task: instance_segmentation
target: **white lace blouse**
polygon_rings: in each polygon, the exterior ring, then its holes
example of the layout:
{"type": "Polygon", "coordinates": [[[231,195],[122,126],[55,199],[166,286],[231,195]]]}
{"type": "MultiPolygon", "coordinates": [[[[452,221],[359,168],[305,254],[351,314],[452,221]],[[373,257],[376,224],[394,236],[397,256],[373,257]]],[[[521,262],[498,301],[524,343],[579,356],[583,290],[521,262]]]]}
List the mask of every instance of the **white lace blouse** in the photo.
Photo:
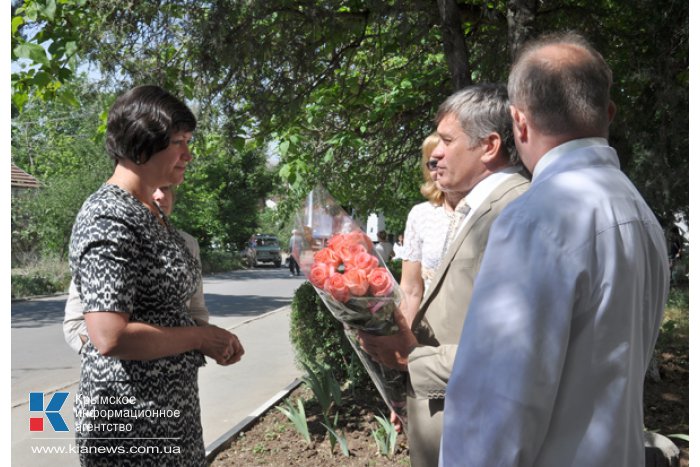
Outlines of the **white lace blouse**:
{"type": "Polygon", "coordinates": [[[421,273],[424,283],[424,294],[428,289],[432,278],[440,263],[444,245],[451,218],[451,213],[446,212],[444,205],[437,206],[427,201],[414,206],[408,214],[404,236],[404,260],[421,262],[421,273]]]}

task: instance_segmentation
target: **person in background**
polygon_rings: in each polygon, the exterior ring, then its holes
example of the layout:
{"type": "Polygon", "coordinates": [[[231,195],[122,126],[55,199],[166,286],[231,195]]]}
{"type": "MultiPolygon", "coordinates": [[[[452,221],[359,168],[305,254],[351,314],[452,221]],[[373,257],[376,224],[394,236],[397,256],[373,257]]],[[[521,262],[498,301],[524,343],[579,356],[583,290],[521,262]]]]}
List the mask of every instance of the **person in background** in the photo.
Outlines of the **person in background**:
{"type": "Polygon", "coordinates": [[[445,245],[445,240],[454,209],[465,193],[444,193],[437,182],[437,159],[431,159],[431,153],[440,144],[440,139],[436,132],[423,139],[422,147],[421,168],[424,180],[419,192],[428,200],[413,206],[408,215],[404,235],[403,261],[400,286],[404,295],[405,305],[401,306],[409,325],[412,324],[424,295],[429,288],[431,280],[440,263],[445,245]]]}
{"type": "Polygon", "coordinates": [[[508,82],[515,141],[523,163],[533,175],[531,189],[505,209],[494,223],[472,296],[447,391],[441,457],[441,465],[558,466],[616,466],[635,467],[645,465],[643,399],[644,375],[652,356],[669,289],[669,272],[664,231],[638,191],[621,170],[616,151],[607,143],[608,129],[616,108],[610,98],[612,72],[602,56],[581,35],[568,33],[545,36],[524,46],[513,63],[508,82]]]}
{"type": "Polygon", "coordinates": [[[529,185],[528,175],[520,165],[514,148],[507,90],[504,85],[482,84],[466,87],[448,98],[438,109],[436,120],[440,142],[430,155],[437,161],[437,179],[444,194],[454,192],[466,194],[455,208],[445,240],[443,257],[432,278],[431,285],[421,303],[412,329],[398,318],[399,332],[391,336],[371,336],[361,332],[359,341],[375,360],[389,367],[408,371],[407,391],[408,435],[411,463],[415,467],[433,467],[438,465],[444,408],[445,389],[450,378],[462,326],[467,315],[471,292],[489,236],[491,225],[507,205],[524,193],[529,185]]]}
{"type": "Polygon", "coordinates": [[[303,242],[303,238],[297,229],[292,229],[292,235],[290,238],[288,247],[289,255],[289,264],[290,276],[300,276],[300,270],[299,265],[295,258],[295,254],[298,258],[299,253],[300,254],[303,242]]]}
{"type": "Polygon", "coordinates": [[[388,264],[393,256],[393,247],[392,243],[388,241],[386,231],[382,230],[377,233],[378,241],[375,248],[377,253],[381,256],[385,264],[388,264]]]}
{"type": "MultiPolygon", "coordinates": [[[[87,341],[88,335],[79,295],[74,283],[70,282],[69,293],[64,312],[63,330],[65,339],[69,346],[78,353],[81,353],[83,346],[87,341]]],[[[209,313],[204,299],[202,282],[200,278],[195,292],[188,301],[187,307],[191,316],[199,326],[207,325],[209,321],[209,313]]],[[[168,218],[172,212],[175,199],[174,190],[168,186],[164,186],[157,189],[153,194],[153,199],[168,218]]],[[[183,239],[187,248],[201,266],[199,245],[195,238],[178,228],[177,232],[183,239]]]]}
{"type": "Polygon", "coordinates": [[[404,250],[403,237],[403,233],[397,235],[397,237],[396,241],[393,245],[393,249],[394,255],[393,260],[399,260],[399,261],[404,259],[404,250]]]}
{"type": "Polygon", "coordinates": [[[106,150],[115,163],[114,172],[104,185],[87,198],[76,217],[69,246],[69,262],[73,281],[82,303],[88,337],[81,354],[81,374],[74,405],[76,436],[81,466],[163,465],[163,452],[169,452],[166,463],[171,465],[203,466],[205,462],[197,378],[206,355],[222,365],[235,364],[245,352],[236,335],[216,326],[198,326],[186,307],[187,301],[196,290],[201,276],[200,266],[179,235],[153,200],[153,194],[158,187],[181,184],[192,156],[189,148],[197,120],[184,103],[157,85],[136,86],[118,97],[107,115],[106,150]],[[145,438],[152,449],[143,451],[145,438]],[[128,431],[113,428],[128,425],[128,431]]]}

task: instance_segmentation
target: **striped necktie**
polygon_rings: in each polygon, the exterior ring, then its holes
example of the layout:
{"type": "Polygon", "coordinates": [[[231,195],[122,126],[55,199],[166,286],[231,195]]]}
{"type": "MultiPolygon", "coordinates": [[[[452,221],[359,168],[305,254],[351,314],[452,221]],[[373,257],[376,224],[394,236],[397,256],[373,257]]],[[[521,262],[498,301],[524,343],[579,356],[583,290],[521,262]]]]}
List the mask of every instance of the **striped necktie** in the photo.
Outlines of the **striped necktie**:
{"type": "Polygon", "coordinates": [[[470,207],[467,203],[466,196],[460,200],[454,210],[447,234],[445,240],[442,253],[443,258],[453,241],[463,221],[470,211],[470,207]]]}

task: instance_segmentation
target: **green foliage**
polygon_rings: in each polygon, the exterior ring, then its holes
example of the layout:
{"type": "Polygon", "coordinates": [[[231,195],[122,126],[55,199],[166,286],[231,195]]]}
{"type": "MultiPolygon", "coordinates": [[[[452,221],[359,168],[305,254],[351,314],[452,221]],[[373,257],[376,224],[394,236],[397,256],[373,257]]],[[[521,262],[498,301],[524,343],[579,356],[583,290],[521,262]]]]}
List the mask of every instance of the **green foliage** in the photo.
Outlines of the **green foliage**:
{"type": "Polygon", "coordinates": [[[67,263],[53,259],[46,259],[39,261],[34,261],[31,265],[21,268],[13,269],[11,275],[11,295],[12,299],[25,298],[33,296],[46,295],[67,291],[70,283],[71,277],[67,263]]]}
{"type": "Polygon", "coordinates": [[[350,456],[346,440],[343,434],[338,432],[338,426],[339,412],[336,412],[331,425],[330,418],[333,409],[337,410],[342,406],[341,391],[339,383],[335,378],[330,367],[323,365],[308,364],[301,362],[307,373],[304,379],[305,383],[311,388],[317,401],[321,407],[323,422],[321,423],[325,428],[329,434],[330,449],[332,455],[336,444],[340,444],[341,450],[346,457],[350,456]]]}
{"type": "Polygon", "coordinates": [[[670,311],[676,309],[680,310],[684,309],[688,309],[689,305],[689,291],[687,287],[672,287],[669,292],[669,298],[668,296],[667,306],[670,311]]]}
{"type": "MultiPolygon", "coordinates": [[[[248,189],[260,183],[255,170],[228,170],[251,149],[278,157],[280,182],[271,184],[281,196],[280,219],[287,219],[312,186],[322,181],[338,200],[362,218],[370,211],[383,212],[392,231],[400,231],[410,207],[420,200],[420,142],[434,128],[433,117],[440,102],[452,91],[449,63],[437,3],[426,0],[406,2],[319,0],[249,2],[177,0],[165,2],[118,2],[74,0],[27,0],[12,12],[12,54],[16,65],[22,57],[26,66],[13,73],[13,109],[24,111],[29,98],[59,99],[77,73],[77,57],[93,63],[116,92],[135,83],[154,82],[186,97],[197,109],[205,140],[215,142],[216,151],[200,149],[200,168],[195,165],[183,193],[187,204],[181,225],[208,244],[231,249],[255,228],[257,220],[242,205],[256,212],[261,197],[248,189]]],[[[476,82],[506,80],[515,35],[526,37],[571,28],[572,23],[600,49],[612,67],[615,80],[612,91],[618,110],[610,135],[611,144],[618,149],[622,165],[664,224],[670,224],[676,211],[688,212],[689,2],[650,0],[627,2],[564,0],[521,2],[467,0],[456,2],[467,52],[464,74],[476,82]],[[524,9],[523,3],[532,3],[532,21],[522,24],[512,20],[524,9]]]]}
{"type": "Polygon", "coordinates": [[[288,249],[289,241],[295,220],[291,211],[284,211],[276,207],[272,208],[267,207],[263,210],[258,219],[258,224],[259,232],[271,233],[277,236],[281,249],[285,251],[288,249]]]}
{"type": "Polygon", "coordinates": [[[369,384],[369,377],[361,364],[344,333],[342,324],[334,318],[318,296],[310,282],[304,282],[295,292],[292,303],[292,311],[290,317],[290,339],[294,347],[297,361],[300,365],[306,362],[314,362],[316,365],[331,368],[337,380],[355,385],[369,384]]]}
{"type": "Polygon", "coordinates": [[[104,180],[101,174],[87,172],[83,174],[75,174],[56,176],[35,192],[13,200],[12,219],[12,237],[13,257],[16,266],[21,264],[21,255],[35,251],[41,255],[58,255],[62,259],[67,258],[68,248],[73,224],[76,216],[85,199],[101,185],[104,180]]]}
{"type": "Polygon", "coordinates": [[[687,352],[689,344],[689,291],[687,287],[673,287],[669,293],[669,297],[665,311],[664,318],[659,333],[656,346],[656,352],[662,352],[668,350],[676,349],[687,352]]]}
{"type": "Polygon", "coordinates": [[[302,399],[300,397],[297,401],[297,408],[293,407],[291,403],[287,400],[285,402],[285,407],[276,407],[276,409],[285,415],[293,424],[296,429],[301,435],[308,445],[311,441],[304,406],[302,399]]]}
{"type": "Polygon", "coordinates": [[[350,456],[347,440],[342,432],[338,432],[338,418],[340,414],[336,413],[332,426],[328,423],[328,419],[324,417],[326,419],[326,423],[321,423],[330,435],[329,438],[331,454],[333,454],[336,444],[340,444],[341,451],[346,458],[350,456]]]}
{"type": "Polygon", "coordinates": [[[59,101],[44,101],[34,96],[25,103],[23,112],[12,120],[12,159],[15,164],[41,181],[41,188],[29,191],[12,199],[12,257],[14,266],[23,264],[27,258],[31,259],[43,255],[65,257],[73,221],[84,200],[108,178],[112,171],[112,166],[105,155],[101,140],[97,136],[100,119],[99,114],[102,105],[109,101],[109,95],[100,95],[82,80],[78,80],[69,86],[73,92],[78,93],[85,102],[83,112],[76,112],[71,106],[59,101]]]}
{"type": "Polygon", "coordinates": [[[172,216],[175,224],[181,226],[198,239],[202,246],[210,246],[231,251],[240,251],[250,236],[258,230],[258,217],[265,199],[274,186],[274,175],[267,167],[264,153],[252,143],[240,151],[226,143],[223,134],[211,133],[207,130],[198,130],[195,146],[194,161],[177,193],[178,199],[172,216]]]}
{"type": "Polygon", "coordinates": [[[395,280],[399,283],[401,282],[402,266],[402,260],[392,260],[387,263],[387,267],[392,274],[395,280]]]}
{"type": "Polygon", "coordinates": [[[396,443],[398,438],[398,434],[389,420],[382,414],[381,418],[375,415],[375,418],[379,424],[379,428],[372,431],[372,435],[377,445],[380,454],[387,457],[393,457],[396,450],[396,443]]]}
{"type": "Polygon", "coordinates": [[[307,373],[303,379],[307,385],[311,388],[318,403],[320,404],[324,418],[329,416],[334,406],[337,408],[342,405],[340,385],[333,375],[331,368],[325,365],[316,365],[312,363],[308,363],[301,362],[307,373]]]}
{"type": "Polygon", "coordinates": [[[80,31],[71,26],[78,24],[85,24],[90,21],[89,14],[85,6],[86,0],[25,0],[19,8],[12,8],[11,35],[12,60],[22,61],[19,69],[11,74],[13,90],[12,99],[12,113],[23,110],[32,93],[43,100],[57,100],[77,107],[78,101],[72,89],[63,85],[73,78],[77,66],[79,43],[81,38],[80,31]]]}
{"type": "Polygon", "coordinates": [[[220,250],[203,249],[199,251],[202,265],[202,274],[211,274],[221,272],[226,272],[243,268],[242,267],[242,260],[238,252],[231,252],[220,250]]]}

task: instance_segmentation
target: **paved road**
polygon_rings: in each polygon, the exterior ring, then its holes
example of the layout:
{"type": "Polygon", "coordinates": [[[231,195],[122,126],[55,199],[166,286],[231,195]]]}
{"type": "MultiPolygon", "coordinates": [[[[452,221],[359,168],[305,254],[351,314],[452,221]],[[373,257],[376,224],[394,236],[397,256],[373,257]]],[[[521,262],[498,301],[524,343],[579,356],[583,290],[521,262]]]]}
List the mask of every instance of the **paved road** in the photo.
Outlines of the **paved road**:
{"type": "MultiPolygon", "coordinates": [[[[205,298],[210,311],[212,323],[233,330],[239,337],[247,350],[243,361],[230,367],[220,367],[210,360],[200,372],[199,380],[205,445],[209,445],[300,374],[293,362],[293,352],[288,340],[289,306],[294,290],[303,282],[301,278],[289,277],[287,269],[262,268],[208,276],[204,280],[205,298]]],[[[11,359],[12,437],[12,465],[38,467],[46,465],[78,465],[76,454],[31,454],[32,446],[69,446],[73,438],[73,432],[63,435],[47,429],[43,432],[29,432],[28,393],[35,391],[52,392],[60,389],[69,392],[69,398],[60,412],[72,429],[74,422],[71,408],[79,373],[79,359],[63,340],[61,323],[66,296],[12,303],[12,355],[11,359]]]]}

